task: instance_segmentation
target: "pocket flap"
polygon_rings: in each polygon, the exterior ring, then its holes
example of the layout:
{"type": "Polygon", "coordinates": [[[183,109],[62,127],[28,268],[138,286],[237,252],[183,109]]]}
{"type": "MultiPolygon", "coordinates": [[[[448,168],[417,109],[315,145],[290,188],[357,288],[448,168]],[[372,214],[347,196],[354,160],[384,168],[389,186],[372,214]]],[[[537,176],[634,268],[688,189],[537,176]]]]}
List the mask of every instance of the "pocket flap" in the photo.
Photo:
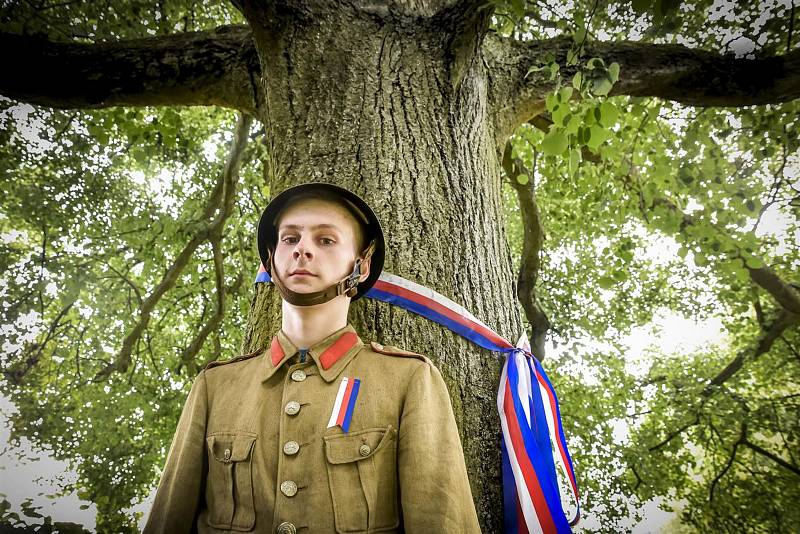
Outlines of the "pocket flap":
{"type": "Polygon", "coordinates": [[[246,460],[250,454],[256,439],[256,435],[241,433],[216,433],[206,437],[210,455],[220,462],[236,462],[246,460]]]}
{"type": "Polygon", "coordinates": [[[381,428],[367,429],[347,434],[339,434],[324,436],[326,457],[331,464],[338,464],[359,461],[370,457],[395,439],[396,431],[390,424],[387,428],[381,428]]]}

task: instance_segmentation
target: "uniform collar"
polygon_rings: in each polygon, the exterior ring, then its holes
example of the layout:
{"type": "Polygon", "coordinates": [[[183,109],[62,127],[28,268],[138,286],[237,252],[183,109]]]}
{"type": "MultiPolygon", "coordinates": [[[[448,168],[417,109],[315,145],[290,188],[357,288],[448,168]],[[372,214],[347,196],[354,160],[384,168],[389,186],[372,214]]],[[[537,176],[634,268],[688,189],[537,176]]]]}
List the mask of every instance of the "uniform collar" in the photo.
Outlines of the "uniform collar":
{"type": "MultiPolygon", "coordinates": [[[[308,352],[316,364],[323,379],[330,382],[337,378],[347,364],[359,351],[363,347],[363,343],[353,327],[348,324],[312,346],[308,352]]],[[[271,377],[283,364],[297,353],[298,349],[280,329],[272,339],[270,348],[267,352],[265,380],[271,377]]]]}

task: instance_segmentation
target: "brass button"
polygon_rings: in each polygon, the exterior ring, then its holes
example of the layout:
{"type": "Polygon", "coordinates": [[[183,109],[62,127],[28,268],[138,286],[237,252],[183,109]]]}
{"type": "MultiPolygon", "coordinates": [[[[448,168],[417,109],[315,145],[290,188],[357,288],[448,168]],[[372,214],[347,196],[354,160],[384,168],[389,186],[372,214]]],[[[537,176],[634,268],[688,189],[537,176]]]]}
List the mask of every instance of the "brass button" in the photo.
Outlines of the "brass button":
{"type": "Polygon", "coordinates": [[[297,531],[295,526],[291,523],[287,522],[283,522],[277,527],[276,534],[296,534],[297,531]]]}
{"type": "Polygon", "coordinates": [[[304,381],[307,377],[307,374],[302,370],[298,369],[298,370],[293,371],[291,375],[291,379],[296,382],[300,382],[304,381]]]}
{"type": "Polygon", "coordinates": [[[289,401],[285,407],[285,413],[288,415],[296,415],[300,410],[301,406],[298,401],[289,401]]]}
{"type": "Polygon", "coordinates": [[[296,494],[298,489],[297,484],[293,481],[292,480],[281,482],[280,489],[283,494],[288,497],[292,497],[296,494]]]}
{"type": "Polygon", "coordinates": [[[288,455],[292,455],[296,454],[299,450],[300,446],[296,441],[289,441],[285,443],[283,448],[283,452],[288,455]]]}
{"type": "Polygon", "coordinates": [[[231,457],[231,449],[227,448],[224,451],[224,459],[225,461],[229,461],[231,457]]]}
{"type": "Polygon", "coordinates": [[[362,444],[359,449],[359,452],[362,457],[366,457],[370,454],[371,450],[370,446],[365,444],[362,444]]]}

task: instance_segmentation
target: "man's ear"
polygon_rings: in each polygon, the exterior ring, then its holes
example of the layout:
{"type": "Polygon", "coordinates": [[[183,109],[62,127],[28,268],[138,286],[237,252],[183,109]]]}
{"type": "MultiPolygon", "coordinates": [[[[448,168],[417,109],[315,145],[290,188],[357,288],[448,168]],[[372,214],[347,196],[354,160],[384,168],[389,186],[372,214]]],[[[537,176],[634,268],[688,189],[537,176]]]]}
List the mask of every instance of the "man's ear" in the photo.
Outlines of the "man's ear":
{"type": "Polygon", "coordinates": [[[365,281],[369,277],[371,262],[371,257],[362,260],[361,266],[361,274],[359,278],[359,283],[365,281]]]}

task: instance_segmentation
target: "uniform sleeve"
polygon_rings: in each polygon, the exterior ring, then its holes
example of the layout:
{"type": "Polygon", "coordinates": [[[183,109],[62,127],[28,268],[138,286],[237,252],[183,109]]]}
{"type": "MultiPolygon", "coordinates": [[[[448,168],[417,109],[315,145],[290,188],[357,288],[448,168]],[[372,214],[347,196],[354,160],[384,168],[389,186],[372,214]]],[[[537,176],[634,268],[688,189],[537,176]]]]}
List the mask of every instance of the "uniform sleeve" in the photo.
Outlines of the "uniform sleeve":
{"type": "Polygon", "coordinates": [[[196,518],[200,502],[205,498],[203,494],[207,469],[206,439],[207,397],[205,372],[201,371],[195,380],[186,401],[168,453],[165,466],[143,534],[175,534],[196,532],[196,518]]]}
{"type": "Polygon", "coordinates": [[[398,467],[404,531],[410,534],[432,532],[481,533],[469,483],[461,444],[447,388],[438,369],[427,362],[417,370],[411,379],[400,422],[398,452],[398,467]]]}

